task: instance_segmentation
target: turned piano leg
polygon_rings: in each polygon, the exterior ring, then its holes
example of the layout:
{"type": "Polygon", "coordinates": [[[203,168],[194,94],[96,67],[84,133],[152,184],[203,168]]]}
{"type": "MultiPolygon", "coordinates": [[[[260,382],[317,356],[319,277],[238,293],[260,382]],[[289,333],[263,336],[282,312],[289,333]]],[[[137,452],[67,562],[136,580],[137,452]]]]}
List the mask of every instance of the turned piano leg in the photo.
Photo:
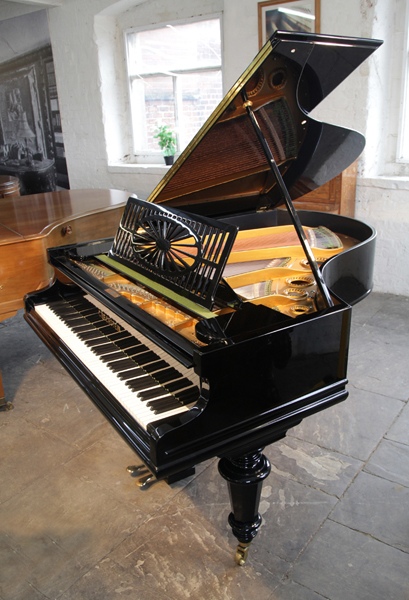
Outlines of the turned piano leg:
{"type": "Polygon", "coordinates": [[[261,517],[258,513],[263,481],[269,474],[271,469],[269,461],[262,453],[262,448],[249,454],[232,458],[222,458],[219,462],[219,471],[222,477],[227,481],[232,511],[229,516],[229,523],[235,536],[239,542],[236,552],[235,559],[240,566],[244,564],[247,558],[250,543],[256,535],[261,524],[261,517]]]}

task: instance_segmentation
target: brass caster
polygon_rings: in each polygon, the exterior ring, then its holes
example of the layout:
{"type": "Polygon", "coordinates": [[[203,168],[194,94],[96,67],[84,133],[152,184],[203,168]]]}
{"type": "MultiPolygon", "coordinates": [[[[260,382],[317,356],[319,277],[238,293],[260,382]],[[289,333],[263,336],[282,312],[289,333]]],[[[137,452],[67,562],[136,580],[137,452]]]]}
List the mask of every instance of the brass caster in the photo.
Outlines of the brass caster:
{"type": "Polygon", "coordinates": [[[6,401],[2,404],[0,404],[0,412],[3,411],[8,411],[13,409],[14,408],[13,404],[7,401],[6,401]]]}
{"type": "Polygon", "coordinates": [[[236,563],[240,566],[244,565],[247,559],[250,545],[250,543],[239,543],[236,550],[235,559],[236,563]]]}

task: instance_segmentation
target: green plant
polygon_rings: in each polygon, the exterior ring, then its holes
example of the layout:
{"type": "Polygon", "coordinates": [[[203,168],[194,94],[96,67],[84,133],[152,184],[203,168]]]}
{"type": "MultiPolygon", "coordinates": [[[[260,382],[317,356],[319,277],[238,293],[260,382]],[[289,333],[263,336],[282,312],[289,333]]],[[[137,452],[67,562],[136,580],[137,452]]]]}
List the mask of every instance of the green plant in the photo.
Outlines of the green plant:
{"type": "Polygon", "coordinates": [[[156,125],[155,134],[153,138],[158,139],[158,144],[161,149],[164,156],[173,156],[176,151],[176,136],[175,134],[168,125],[156,125]]]}

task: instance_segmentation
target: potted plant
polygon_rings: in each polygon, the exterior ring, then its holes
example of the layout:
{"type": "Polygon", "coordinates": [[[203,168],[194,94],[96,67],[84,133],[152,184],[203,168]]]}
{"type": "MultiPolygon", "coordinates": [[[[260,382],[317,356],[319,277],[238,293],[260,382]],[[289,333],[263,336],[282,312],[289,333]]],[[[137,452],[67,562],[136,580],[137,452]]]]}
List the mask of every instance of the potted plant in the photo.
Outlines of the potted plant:
{"type": "Polygon", "coordinates": [[[174,155],[176,151],[176,136],[175,134],[168,125],[156,125],[156,128],[154,138],[158,140],[159,147],[160,147],[166,163],[168,165],[173,165],[174,155]]]}

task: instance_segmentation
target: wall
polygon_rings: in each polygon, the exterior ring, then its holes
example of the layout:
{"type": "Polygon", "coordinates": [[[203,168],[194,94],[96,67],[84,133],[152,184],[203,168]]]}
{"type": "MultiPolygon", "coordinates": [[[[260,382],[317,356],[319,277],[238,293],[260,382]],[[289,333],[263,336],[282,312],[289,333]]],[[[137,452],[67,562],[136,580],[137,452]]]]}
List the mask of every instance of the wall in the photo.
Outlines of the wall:
{"type": "Polygon", "coordinates": [[[0,21],[0,63],[13,59],[21,55],[46,45],[50,43],[50,37],[46,15],[46,11],[37,11],[37,12],[15,18],[0,21]]]}
{"type": "MultiPolygon", "coordinates": [[[[55,63],[71,187],[113,187],[135,192],[145,198],[166,171],[166,167],[145,165],[137,166],[121,163],[128,153],[130,132],[121,28],[205,14],[223,12],[223,60],[224,89],[228,89],[247,66],[258,50],[257,0],[152,0],[140,3],[135,0],[66,0],[62,6],[49,10],[49,23],[55,63]]],[[[356,216],[375,226],[379,233],[375,277],[375,290],[409,295],[409,265],[402,265],[402,257],[409,248],[408,231],[409,219],[405,167],[396,166],[394,159],[397,130],[399,125],[398,112],[402,67],[400,59],[403,41],[403,19],[406,0],[321,0],[321,31],[325,33],[386,39],[384,46],[335,91],[316,112],[316,117],[362,131],[367,136],[367,147],[360,161],[356,216]]]]}

